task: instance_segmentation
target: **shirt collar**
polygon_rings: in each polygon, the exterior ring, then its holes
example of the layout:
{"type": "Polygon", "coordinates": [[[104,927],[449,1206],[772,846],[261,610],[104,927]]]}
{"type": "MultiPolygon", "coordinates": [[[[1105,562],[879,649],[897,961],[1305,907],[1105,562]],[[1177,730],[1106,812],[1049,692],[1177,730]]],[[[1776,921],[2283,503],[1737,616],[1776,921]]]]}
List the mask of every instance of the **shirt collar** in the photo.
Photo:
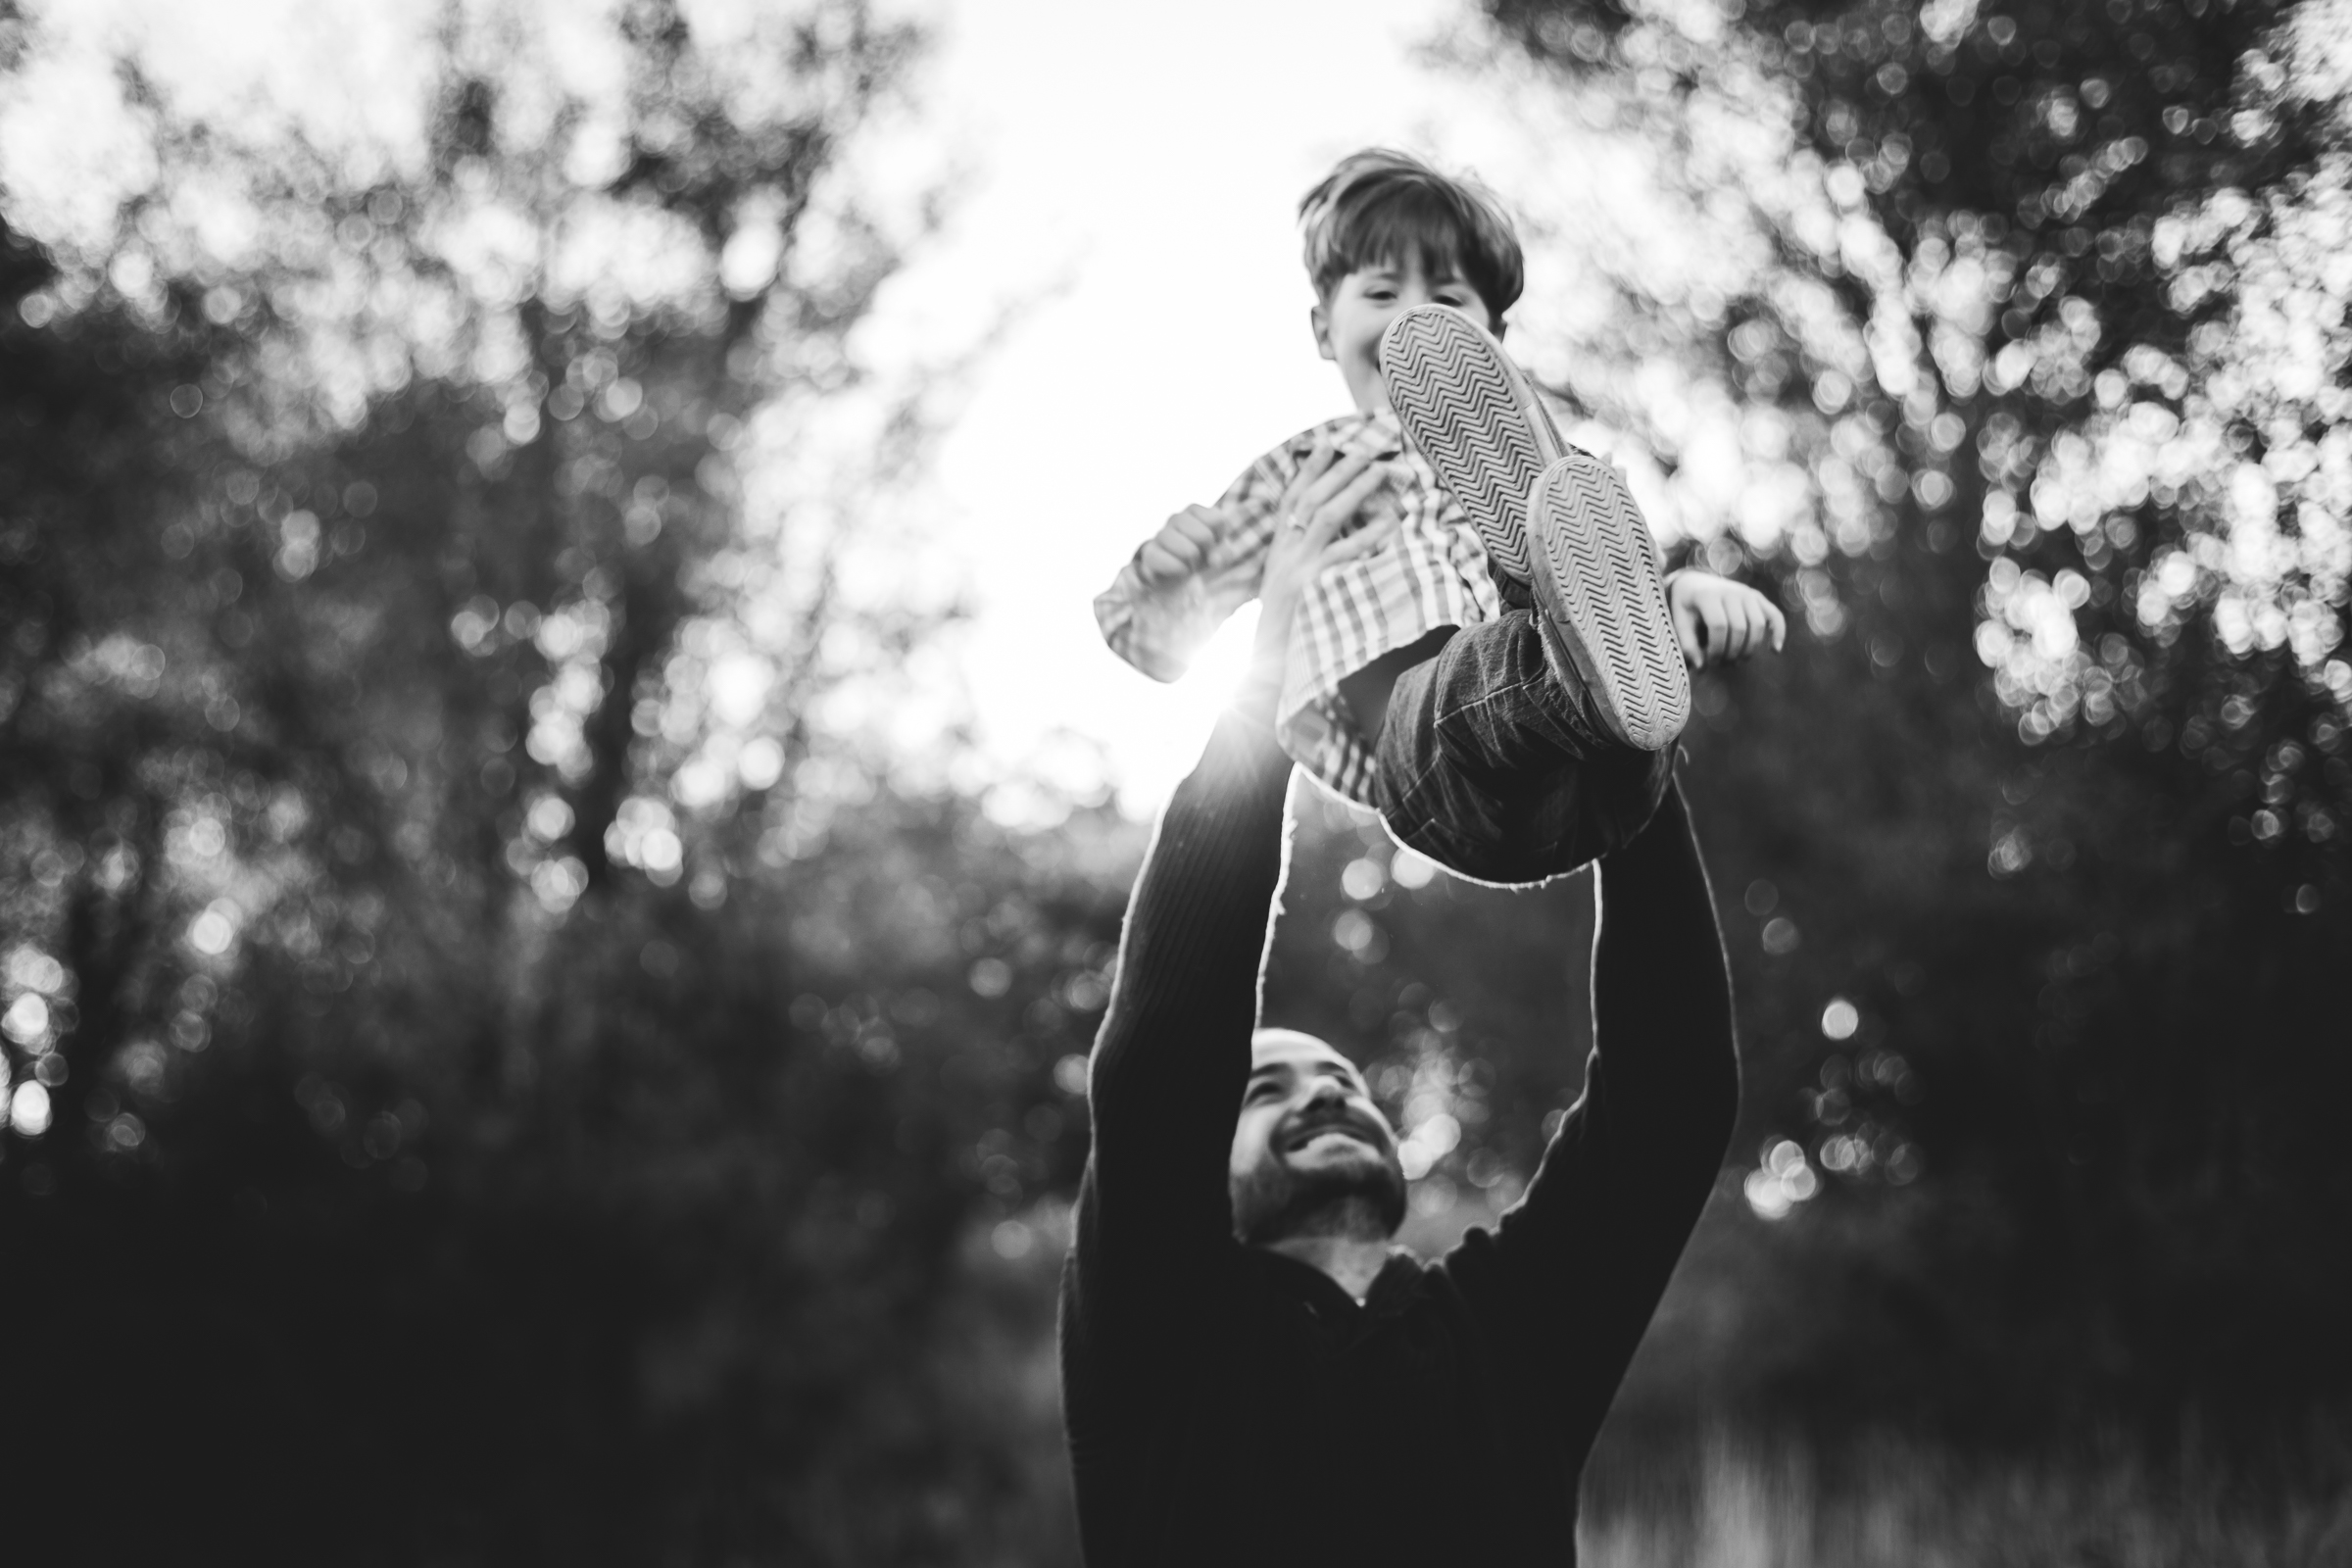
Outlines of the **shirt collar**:
{"type": "Polygon", "coordinates": [[[1263,1248],[1251,1248],[1248,1250],[1267,1261],[1272,1272],[1302,1295],[1320,1317],[1337,1312],[1348,1318],[1359,1313],[1381,1313],[1397,1303],[1423,1271],[1417,1256],[1402,1248],[1393,1248],[1362,1302],[1358,1302],[1326,1272],[1288,1254],[1263,1248]]]}

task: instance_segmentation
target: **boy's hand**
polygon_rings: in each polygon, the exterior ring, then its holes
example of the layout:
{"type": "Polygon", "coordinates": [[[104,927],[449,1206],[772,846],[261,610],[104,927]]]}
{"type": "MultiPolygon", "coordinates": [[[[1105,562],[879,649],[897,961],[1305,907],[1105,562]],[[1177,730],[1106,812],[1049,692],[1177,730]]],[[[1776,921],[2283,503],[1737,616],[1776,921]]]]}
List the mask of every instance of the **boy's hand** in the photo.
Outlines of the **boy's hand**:
{"type": "Polygon", "coordinates": [[[1174,586],[1204,567],[1215,540],[1231,526],[1228,517],[1216,508],[1195,505],[1170,517],[1159,532],[1142,546],[1134,559],[1144,587],[1156,590],[1174,586]]]}
{"type": "Polygon", "coordinates": [[[1738,662],[1768,646],[1777,653],[1784,645],[1787,621],[1781,610],[1756,589],[1702,571],[1687,569],[1671,574],[1665,585],[1673,623],[1685,658],[1693,669],[1738,662]]]}

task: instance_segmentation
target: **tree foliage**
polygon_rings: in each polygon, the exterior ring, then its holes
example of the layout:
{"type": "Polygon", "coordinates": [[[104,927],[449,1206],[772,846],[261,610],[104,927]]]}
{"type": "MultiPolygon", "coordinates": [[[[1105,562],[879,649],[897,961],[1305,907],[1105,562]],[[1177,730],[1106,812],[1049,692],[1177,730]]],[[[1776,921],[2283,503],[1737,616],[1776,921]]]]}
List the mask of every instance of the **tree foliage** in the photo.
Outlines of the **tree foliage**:
{"type": "Polygon", "coordinates": [[[984,1348],[1027,1308],[975,1288],[965,1244],[1071,1175],[1084,1136],[1069,1068],[1101,1001],[1131,832],[1082,815],[1054,847],[1008,838],[965,801],[905,789],[838,709],[889,702],[905,652],[945,611],[858,598],[841,580],[852,529],[813,454],[867,481],[905,466],[924,416],[865,385],[845,345],[905,237],[857,199],[853,160],[915,43],[856,6],[826,5],[709,41],[666,6],[640,5],[591,39],[612,65],[601,86],[566,83],[542,37],[497,10],[452,28],[413,155],[235,134],[182,114],[132,70],[123,89],[155,166],[98,237],[4,235],[0,560],[0,921],[11,1099],[0,1193],[14,1332],[12,1529],[57,1562],[209,1549],[275,1559],[962,1560],[1056,1540],[1058,1492],[999,1437],[1032,1394],[984,1348]]]}
{"type": "MultiPolygon", "coordinates": [[[[85,228],[0,195],[0,1005],[10,1100],[0,1150],[0,1242],[12,1266],[12,1540],[51,1525],[59,1562],[232,1548],[248,1558],[1068,1561],[1050,1339],[1058,1220],[1084,1152],[1083,1069],[1141,832],[1101,811],[1023,836],[893,764],[865,720],[907,710],[942,604],[860,594],[855,567],[929,417],[863,371],[849,341],[911,232],[860,198],[860,160],[919,40],[833,3],[710,34],[649,3],[557,42],[499,8],[452,13],[406,143],[206,122],[130,64],[119,83],[147,161],[85,228]]],[[[1687,770],[1737,969],[1749,1099],[1733,1165],[1623,1408],[1628,1417],[1706,1399],[2008,1433],[2084,1412],[2276,1411],[2343,1393],[2347,957],[2343,139],[2310,12],[2265,7],[1496,4],[1461,54],[1526,115],[1532,146],[1579,136],[1593,155],[1501,176],[1547,267],[1582,269],[1584,314],[1531,296],[1512,337],[1644,486],[1679,553],[1772,581],[1799,628],[1784,661],[1700,680],[1687,770]]],[[[1453,883],[1304,785],[1268,1011],[1355,1049],[1408,1139],[1419,1242],[1509,1201],[1581,1071],[1584,887],[1505,896],[1453,883]]]]}
{"type": "Polygon", "coordinates": [[[1775,578],[1803,629],[1788,662],[1701,687],[1692,777],[1735,936],[1750,1048],[1750,1134],[1765,1151],[1746,1186],[1837,1280],[1830,1311],[1758,1290],[1752,1362],[1815,1403],[1907,1401],[1923,1383],[1948,1410],[2036,1420],[2067,1401],[2272,1405],[2345,1387],[2334,1335],[2352,1281],[2320,1238],[2341,1232],[2351,1196],[2330,1108],[2343,1098],[2351,669],[2342,648],[2348,497],[2344,90],[2328,9],[2205,4],[1614,6],[1506,1],[1461,54],[1523,103],[1530,142],[1598,140],[1592,158],[1525,171],[1538,232],[1604,303],[1537,324],[1532,355],[1663,497],[1682,550],[1775,578]]]}

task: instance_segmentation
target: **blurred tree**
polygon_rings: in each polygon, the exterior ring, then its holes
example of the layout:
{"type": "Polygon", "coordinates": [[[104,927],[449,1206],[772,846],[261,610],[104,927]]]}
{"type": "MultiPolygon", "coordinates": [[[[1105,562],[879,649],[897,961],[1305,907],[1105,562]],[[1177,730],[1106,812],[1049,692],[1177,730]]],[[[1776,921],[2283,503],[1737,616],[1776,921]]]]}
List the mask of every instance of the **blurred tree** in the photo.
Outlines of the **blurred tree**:
{"type": "Polygon", "coordinates": [[[11,1367],[11,1537],[58,1563],[203,1550],[300,1560],[1037,1560],[1068,1545],[1032,1419],[990,1395],[989,1314],[961,1250],[974,1225],[1009,1258],[1084,1143],[1071,1059],[1101,1004],[1132,831],[1082,815],[1049,848],[998,832],[969,802],[906,791],[853,715],[896,701],[908,650],[949,612],[908,594],[861,601],[839,568],[921,443],[927,411],[867,382],[844,345],[906,238],[858,197],[857,151],[897,91],[916,39],[852,4],[820,4],[709,38],[664,4],[555,41],[499,9],[451,21],[414,156],[190,121],[132,67],[122,91],[154,165],[95,241],[0,231],[0,465],[10,501],[0,524],[0,944],[9,1073],[0,1235],[13,1268],[11,1367]],[[611,69],[568,77],[583,47],[611,69]]]}
{"type": "Polygon", "coordinates": [[[2340,647],[2346,585],[2347,178],[2339,10],[2248,4],[1615,5],[1490,0],[1491,41],[1461,51],[1519,91],[1533,146],[1599,136],[1609,155],[1530,171],[1539,235],[1580,259],[1599,303],[1536,327],[1537,357],[1668,500],[1668,525],[1719,569],[1755,560],[1780,580],[1806,632],[1787,662],[1701,684],[1692,779],[1730,911],[1751,1048],[1751,1146],[1770,1151],[1746,1180],[1758,1213],[1805,1213],[1852,1310],[1757,1310],[1758,1367],[1789,1369],[1814,1403],[1900,1408],[1922,1384],[1963,1417],[2041,1419],[2063,1400],[2288,1403],[2352,1382],[2334,1323],[2352,1303],[2339,1236],[2352,1212],[2341,1132],[2352,904],[2344,858],[2352,668],[2340,647]]]}

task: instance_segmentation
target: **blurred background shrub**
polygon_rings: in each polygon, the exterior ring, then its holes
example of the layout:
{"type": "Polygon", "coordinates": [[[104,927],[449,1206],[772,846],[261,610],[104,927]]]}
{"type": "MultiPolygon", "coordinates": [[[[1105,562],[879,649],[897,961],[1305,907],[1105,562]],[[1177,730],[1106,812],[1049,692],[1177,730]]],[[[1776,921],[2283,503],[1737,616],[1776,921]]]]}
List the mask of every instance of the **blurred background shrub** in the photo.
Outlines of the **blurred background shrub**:
{"type": "MultiPolygon", "coordinates": [[[[920,231],[864,201],[858,151],[905,91],[918,37],[851,4],[753,14],[712,37],[650,3],[582,29],[595,71],[499,10],[452,15],[406,158],[203,120],[126,70],[150,169],[90,244],[25,238],[0,199],[0,956],[11,1532],[59,1563],[237,1550],[253,1561],[1072,1562],[1055,1399],[1052,1298],[1085,1136],[1084,1067],[1145,828],[1102,807],[1014,831],[878,733],[926,702],[918,660],[958,614],[954,597],[859,579],[855,554],[913,548],[891,504],[921,468],[938,402],[866,371],[851,335],[920,231]]],[[[2319,1559],[2337,1525],[2352,1300],[2346,703],[2348,201],[2340,6],[1494,4],[1446,51],[1545,127],[1576,119],[1709,242],[1667,258],[1572,179],[1521,181],[1534,244],[1574,255],[1603,309],[1535,320],[1513,340],[1652,493],[1679,553],[1771,583],[1796,623],[1786,658],[1700,683],[1689,772],[1738,977],[1748,1104],[1718,1197],[1627,1392],[1592,1482],[1594,1559],[1907,1557],[1961,1533],[2123,1552],[2132,1530],[2319,1559]],[[1728,441],[1748,480],[1707,528],[1703,447],[1728,441]]],[[[1355,1049],[1405,1135],[1418,1246],[1506,1207],[1582,1074],[1586,886],[1508,896],[1457,885],[1305,788],[1268,1011],[1355,1049]]],[[[11,64],[38,38],[0,18],[11,64]]]]}

